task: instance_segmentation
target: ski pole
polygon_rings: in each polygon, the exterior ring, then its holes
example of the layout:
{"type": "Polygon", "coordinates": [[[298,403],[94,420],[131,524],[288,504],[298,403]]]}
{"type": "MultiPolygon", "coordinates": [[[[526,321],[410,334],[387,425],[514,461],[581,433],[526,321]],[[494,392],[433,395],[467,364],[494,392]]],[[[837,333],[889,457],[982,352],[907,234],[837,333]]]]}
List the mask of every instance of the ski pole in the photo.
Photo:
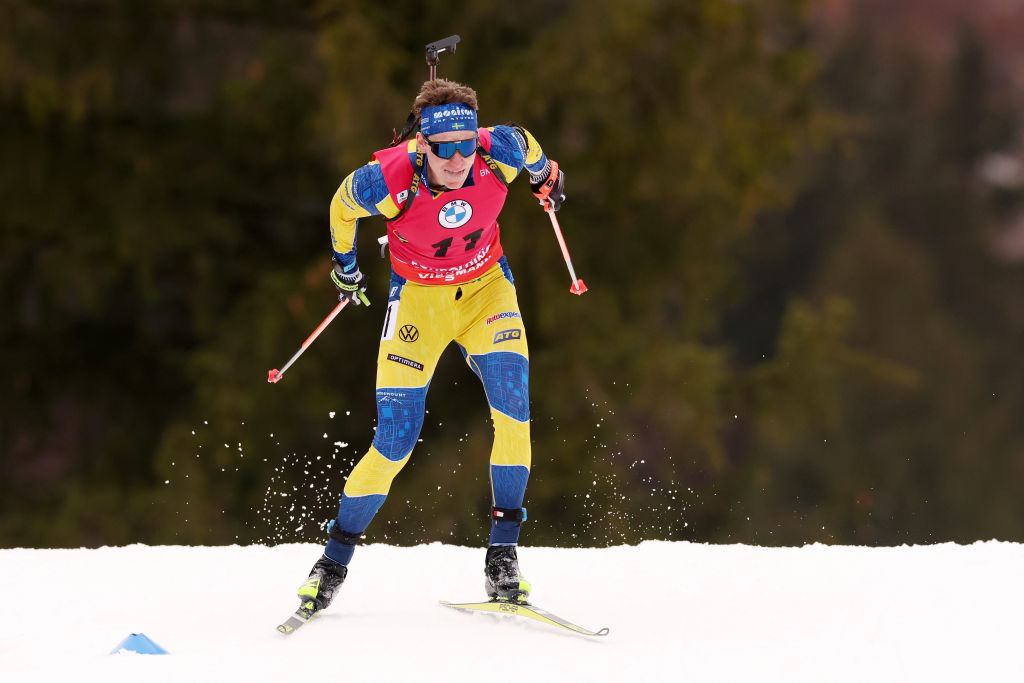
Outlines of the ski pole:
{"type": "Polygon", "coordinates": [[[577,278],[572,265],[570,255],[566,245],[557,219],[555,213],[552,209],[546,209],[552,224],[556,238],[560,247],[573,283],[569,292],[580,295],[588,290],[582,279],[577,278]]]}
{"type": "Polygon", "coordinates": [[[300,348],[288,361],[281,370],[273,369],[268,372],[268,383],[274,383],[278,382],[287,370],[312,343],[349,302],[349,299],[342,299],[333,310],[320,324],[308,338],[303,343],[300,348]]]}

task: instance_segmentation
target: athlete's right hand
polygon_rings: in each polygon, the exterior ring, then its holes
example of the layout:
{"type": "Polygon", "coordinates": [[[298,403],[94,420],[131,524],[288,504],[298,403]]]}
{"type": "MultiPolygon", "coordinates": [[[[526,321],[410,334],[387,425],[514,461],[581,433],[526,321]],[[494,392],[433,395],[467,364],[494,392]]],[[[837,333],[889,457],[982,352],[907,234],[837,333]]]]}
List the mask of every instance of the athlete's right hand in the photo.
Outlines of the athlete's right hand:
{"type": "Polygon", "coordinates": [[[369,306],[370,302],[364,293],[367,288],[368,279],[358,268],[355,262],[350,265],[348,270],[336,259],[332,259],[333,267],[330,276],[339,293],[339,301],[347,300],[356,305],[364,304],[369,306]]]}

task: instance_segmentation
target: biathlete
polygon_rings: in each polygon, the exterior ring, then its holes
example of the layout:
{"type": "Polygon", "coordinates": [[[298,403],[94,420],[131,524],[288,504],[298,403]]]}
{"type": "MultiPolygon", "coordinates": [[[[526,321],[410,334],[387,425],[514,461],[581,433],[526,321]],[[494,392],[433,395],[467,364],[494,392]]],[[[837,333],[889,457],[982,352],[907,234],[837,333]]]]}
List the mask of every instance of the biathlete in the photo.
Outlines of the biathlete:
{"type": "Polygon", "coordinates": [[[516,126],[477,127],[478,101],[474,89],[442,78],[424,82],[411,113],[420,123],[414,139],[374,153],[373,160],[345,178],[330,205],[330,226],[334,254],[331,277],[341,297],[355,305],[366,304],[367,279],[357,265],[356,235],[360,217],[384,215],[392,268],[388,302],[377,360],[376,391],[378,426],[371,447],[350,472],[324,551],[300,589],[301,608],[311,613],[327,607],[345,578],[357,543],[386,498],[393,479],[409,460],[423,423],[427,390],[440,355],[455,340],[469,366],[483,383],[495,431],[489,466],[492,500],[490,539],[485,560],[485,589],[492,600],[526,601],[531,587],[520,573],[516,549],[525,512],[523,502],[531,464],[527,339],[511,271],[501,248],[498,220],[511,181],[525,168],[530,175],[530,187],[545,209],[557,210],[564,199],[564,175],[527,130],[516,126]]]}

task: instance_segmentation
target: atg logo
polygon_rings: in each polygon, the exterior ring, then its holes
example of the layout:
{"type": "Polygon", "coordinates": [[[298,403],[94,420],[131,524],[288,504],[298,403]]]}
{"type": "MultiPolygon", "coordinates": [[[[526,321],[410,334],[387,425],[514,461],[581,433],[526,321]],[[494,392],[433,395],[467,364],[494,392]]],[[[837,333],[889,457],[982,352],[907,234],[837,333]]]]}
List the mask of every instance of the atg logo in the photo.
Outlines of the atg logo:
{"type": "Polygon", "coordinates": [[[518,329],[511,329],[498,332],[495,336],[493,342],[495,344],[506,341],[520,339],[522,335],[522,331],[518,329]]]}
{"type": "Polygon", "coordinates": [[[473,212],[472,207],[466,200],[453,200],[443,205],[439,212],[438,217],[439,224],[446,229],[454,229],[464,225],[472,218],[473,212]]]}

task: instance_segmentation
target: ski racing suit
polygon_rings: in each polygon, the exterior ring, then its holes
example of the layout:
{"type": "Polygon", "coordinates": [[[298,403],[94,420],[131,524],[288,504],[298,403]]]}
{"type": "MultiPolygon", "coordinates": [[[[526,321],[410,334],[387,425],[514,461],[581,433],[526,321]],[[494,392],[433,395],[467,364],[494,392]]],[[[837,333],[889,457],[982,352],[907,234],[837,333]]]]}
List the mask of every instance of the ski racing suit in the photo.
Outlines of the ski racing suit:
{"type": "Polygon", "coordinates": [[[331,203],[331,238],[336,260],[347,266],[355,262],[358,219],[372,215],[385,216],[392,269],[386,315],[377,358],[376,395],[378,422],[372,445],[350,473],[324,555],[347,566],[357,541],[385,500],[395,476],[409,460],[423,423],[427,390],[440,355],[455,340],[469,367],[483,382],[495,431],[489,463],[493,508],[504,513],[492,515],[490,545],[515,545],[518,541],[523,501],[531,464],[527,340],[511,272],[501,246],[497,219],[507,195],[507,186],[523,168],[538,174],[547,166],[547,158],[531,134],[518,126],[481,127],[473,168],[462,188],[435,192],[428,185],[423,155],[417,153],[415,140],[374,153],[373,160],[346,177],[331,203]]]}

